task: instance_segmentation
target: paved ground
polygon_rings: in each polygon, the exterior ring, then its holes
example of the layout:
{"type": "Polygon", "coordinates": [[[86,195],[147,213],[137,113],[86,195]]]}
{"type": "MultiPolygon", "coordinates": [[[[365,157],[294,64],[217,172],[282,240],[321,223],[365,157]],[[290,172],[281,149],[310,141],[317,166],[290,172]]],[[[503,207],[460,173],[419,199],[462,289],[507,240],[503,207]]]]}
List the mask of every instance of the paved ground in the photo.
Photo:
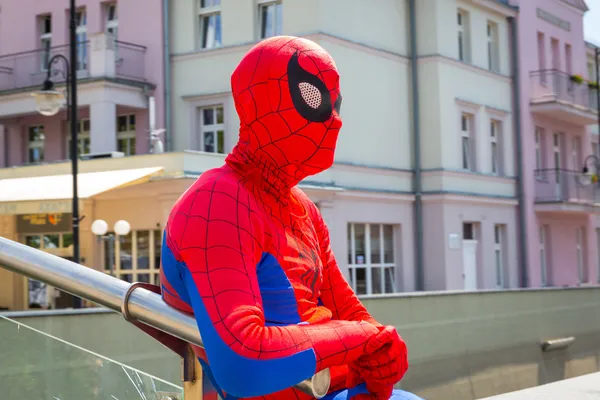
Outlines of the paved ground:
{"type": "Polygon", "coordinates": [[[486,398],[481,400],[577,400],[600,400],[600,373],[594,373],[574,378],[556,382],[529,389],[486,398]]]}

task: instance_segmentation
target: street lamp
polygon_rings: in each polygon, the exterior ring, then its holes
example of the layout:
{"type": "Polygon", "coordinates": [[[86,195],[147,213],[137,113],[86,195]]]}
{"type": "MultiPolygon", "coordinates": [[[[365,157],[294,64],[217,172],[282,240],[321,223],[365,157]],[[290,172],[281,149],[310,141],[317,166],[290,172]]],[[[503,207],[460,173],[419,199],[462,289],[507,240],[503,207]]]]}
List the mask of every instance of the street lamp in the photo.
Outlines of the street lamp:
{"type": "MultiPolygon", "coordinates": [[[[108,225],[105,220],[98,219],[93,222],[91,228],[92,232],[98,237],[98,240],[107,241],[109,245],[109,258],[109,267],[110,275],[114,277],[114,264],[113,266],[114,253],[115,235],[111,233],[107,235],[108,229],[108,225]]],[[[114,225],[114,231],[116,235],[120,236],[124,236],[128,235],[131,229],[130,225],[127,221],[123,220],[118,220],[114,225]]]]}
{"type": "MultiPolygon", "coordinates": [[[[77,45],[76,28],[77,26],[75,0],[70,0],[69,21],[69,39],[70,61],[64,56],[60,54],[54,55],[49,61],[47,67],[47,76],[41,91],[32,94],[36,100],[37,109],[42,115],[49,116],[55,115],[60,109],[64,101],[64,96],[59,92],[54,89],[54,84],[51,80],[51,72],[53,63],[60,59],[64,61],[67,69],[66,78],[66,87],[68,95],[70,101],[68,106],[71,132],[71,158],[73,186],[72,213],[73,255],[73,260],[76,264],[80,262],[79,228],[79,216],[77,183],[78,165],[77,115],[77,45]]],[[[74,308],[80,308],[82,303],[80,298],[74,297],[74,308]]]]}

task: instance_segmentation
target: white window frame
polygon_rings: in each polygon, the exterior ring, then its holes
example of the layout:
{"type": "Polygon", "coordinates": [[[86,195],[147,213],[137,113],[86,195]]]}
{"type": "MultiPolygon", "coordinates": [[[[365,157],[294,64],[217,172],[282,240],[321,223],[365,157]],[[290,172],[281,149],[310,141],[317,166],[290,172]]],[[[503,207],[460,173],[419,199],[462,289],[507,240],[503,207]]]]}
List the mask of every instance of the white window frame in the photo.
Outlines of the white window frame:
{"type": "Polygon", "coordinates": [[[79,22],[76,27],[77,54],[77,71],[83,71],[87,70],[87,63],[88,61],[87,56],[88,50],[87,17],[86,8],[81,8],[76,11],[76,14],[83,16],[80,18],[76,18],[79,22]],[[84,40],[79,40],[82,36],[84,40]]]}
{"type": "Polygon", "coordinates": [[[52,15],[44,15],[39,17],[40,29],[40,43],[42,51],[41,70],[42,72],[46,72],[51,57],[52,39],[52,15]],[[45,26],[48,19],[50,22],[50,32],[45,32],[45,26]]]}
{"type": "MultiPolygon", "coordinates": [[[[91,153],[90,152],[91,145],[90,126],[90,119],[79,119],[77,122],[79,126],[79,130],[77,134],[78,146],[78,154],[79,156],[91,153]],[[87,121],[87,129],[85,128],[86,123],[87,121]]],[[[71,145],[70,124],[67,129],[66,146],[67,151],[66,152],[68,159],[71,159],[71,145]]]]}
{"type": "Polygon", "coordinates": [[[579,226],[576,230],[576,252],[578,276],[578,281],[580,285],[586,283],[587,281],[585,274],[585,258],[584,251],[585,245],[584,241],[585,237],[584,232],[584,228],[579,226]]]}
{"type": "Polygon", "coordinates": [[[396,282],[395,282],[398,269],[398,252],[396,249],[396,225],[390,224],[368,223],[349,223],[347,226],[349,230],[350,240],[350,253],[352,262],[348,263],[348,269],[350,277],[350,283],[353,290],[358,294],[356,284],[357,280],[356,269],[365,269],[365,279],[366,293],[359,295],[373,295],[373,269],[380,269],[380,282],[382,293],[386,293],[387,283],[386,273],[389,268],[392,272],[392,276],[390,277],[391,293],[397,292],[396,282]],[[364,225],[365,229],[365,257],[363,265],[357,262],[356,249],[356,238],[355,229],[356,225],[364,225]],[[384,226],[392,226],[392,245],[393,263],[385,263],[384,252],[384,226]],[[376,264],[372,263],[371,256],[371,229],[379,229],[380,262],[376,264]]]}
{"type": "Polygon", "coordinates": [[[491,170],[492,174],[497,175],[502,175],[503,164],[502,139],[502,124],[500,120],[490,119],[490,132],[491,170]]]}
{"type": "MultiPolygon", "coordinates": [[[[140,229],[133,230],[125,237],[130,237],[132,246],[131,253],[131,269],[126,269],[122,268],[121,257],[121,243],[124,238],[117,236],[114,242],[114,257],[113,272],[115,277],[132,283],[140,280],[139,275],[149,274],[149,278],[151,284],[160,284],[160,263],[156,263],[157,249],[157,244],[162,247],[162,239],[163,231],[159,229],[140,229]],[[140,232],[149,232],[149,238],[148,269],[140,269],[138,263],[138,242],[137,237],[140,232]],[[125,275],[131,275],[130,281],[125,279],[125,275]]],[[[110,273],[110,266],[106,262],[108,246],[110,242],[106,241],[102,248],[103,250],[102,261],[106,275],[110,273]]],[[[107,234],[114,234],[112,231],[107,234]]]]}
{"type": "Polygon", "coordinates": [[[539,127],[535,127],[535,149],[536,165],[536,169],[539,170],[543,169],[543,164],[544,166],[543,160],[542,145],[542,141],[543,129],[539,127]]]}
{"type": "Polygon", "coordinates": [[[215,38],[209,41],[209,37],[204,38],[204,26],[211,17],[213,17],[221,19],[221,0],[197,0],[197,4],[198,10],[197,14],[198,38],[198,49],[210,49],[217,48],[222,46],[222,24],[219,24],[219,29],[218,36],[221,41],[216,40],[217,32],[216,19],[215,22],[215,38]],[[203,1],[207,1],[209,5],[203,7],[202,5],[203,1]]]}
{"type": "Polygon", "coordinates": [[[215,104],[202,106],[197,108],[198,127],[197,136],[198,150],[206,153],[221,154],[225,154],[226,139],[225,108],[224,104],[215,104]],[[206,150],[205,135],[207,133],[212,133],[212,136],[214,151],[210,151],[206,150]],[[214,123],[209,125],[205,124],[204,115],[204,110],[212,110],[213,118],[214,123]],[[219,139],[220,133],[222,134],[223,148],[221,152],[219,150],[219,139]],[[218,123],[218,109],[221,109],[222,115],[222,122],[218,123]]]}
{"type": "Polygon", "coordinates": [[[466,112],[462,112],[460,119],[461,140],[460,144],[461,164],[461,169],[468,171],[475,171],[475,157],[474,155],[475,145],[472,132],[472,124],[475,116],[466,112]]]}
{"type": "Polygon", "coordinates": [[[265,39],[269,37],[280,35],[282,34],[283,16],[283,5],[281,0],[257,0],[258,10],[258,39],[265,39]],[[268,33],[265,32],[264,22],[263,15],[264,15],[263,10],[270,7],[274,7],[273,14],[273,27],[272,32],[268,33]],[[277,13],[277,5],[280,11],[279,16],[277,13]],[[279,32],[277,29],[278,26],[282,28],[279,32]]]}
{"type": "MultiPolygon", "coordinates": [[[[119,37],[119,8],[117,7],[117,3],[107,3],[105,6],[105,10],[106,20],[104,21],[105,25],[104,29],[107,34],[112,34],[113,39],[116,43],[119,37]],[[111,9],[114,9],[114,18],[110,20],[110,13],[111,9]]],[[[115,51],[117,50],[115,45],[115,51]]]]}
{"type": "Polygon", "coordinates": [[[494,72],[499,72],[499,45],[498,24],[492,21],[487,20],[487,41],[488,63],[488,69],[494,72]]]}
{"type": "Polygon", "coordinates": [[[504,246],[504,242],[505,232],[506,226],[501,224],[495,224],[494,227],[494,257],[496,277],[496,286],[499,290],[505,288],[505,266],[504,264],[505,260],[504,253],[505,249],[504,246]]]}
{"type": "Polygon", "coordinates": [[[45,128],[43,124],[32,125],[28,126],[27,133],[27,157],[28,163],[41,163],[45,161],[45,128]],[[41,131],[42,140],[33,140],[35,141],[30,140],[30,136],[31,130],[37,128],[41,131]],[[31,155],[31,150],[37,150],[41,150],[41,158],[38,160],[32,160],[31,155]]]}
{"type": "Polygon", "coordinates": [[[136,155],[137,133],[137,116],[131,112],[127,114],[121,114],[117,115],[116,122],[116,133],[117,147],[118,151],[122,151],[126,156],[136,155]],[[119,117],[126,117],[127,122],[126,123],[127,128],[124,132],[119,130],[119,117]],[[125,140],[126,144],[125,149],[119,149],[119,141],[125,140]],[[133,129],[131,126],[131,119],[132,115],[134,117],[135,123],[133,129]]]}
{"type": "Polygon", "coordinates": [[[561,164],[562,150],[561,141],[562,139],[560,133],[553,133],[553,157],[555,173],[555,177],[556,183],[561,183],[561,168],[562,168],[561,164]]]}
{"type": "Polygon", "coordinates": [[[462,9],[457,9],[457,33],[458,55],[458,59],[463,62],[470,62],[470,58],[469,21],[469,13],[462,9]]]}
{"type": "Polygon", "coordinates": [[[581,137],[575,135],[572,139],[572,156],[573,170],[575,171],[579,171],[582,169],[581,148],[581,137]]]}
{"type": "Polygon", "coordinates": [[[547,244],[548,236],[547,238],[548,229],[548,225],[540,225],[539,228],[539,248],[540,256],[541,286],[544,287],[548,286],[548,253],[547,255],[548,248],[547,244]]]}

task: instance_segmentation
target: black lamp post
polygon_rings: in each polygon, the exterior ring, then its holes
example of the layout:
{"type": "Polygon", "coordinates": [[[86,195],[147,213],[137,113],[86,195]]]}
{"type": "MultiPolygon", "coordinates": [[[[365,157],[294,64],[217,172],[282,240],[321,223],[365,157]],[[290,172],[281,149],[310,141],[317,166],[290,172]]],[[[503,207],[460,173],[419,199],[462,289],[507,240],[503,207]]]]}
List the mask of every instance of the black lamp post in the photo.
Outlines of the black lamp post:
{"type": "MultiPolygon", "coordinates": [[[[78,155],[77,118],[77,45],[76,30],[77,24],[76,15],[75,0],[70,0],[69,34],[70,63],[66,57],[60,54],[54,55],[49,61],[47,67],[47,77],[43,84],[42,90],[34,94],[38,107],[38,111],[43,115],[51,116],[57,114],[60,108],[63,98],[62,94],[54,90],[54,84],[51,80],[51,66],[59,59],[63,59],[67,70],[66,79],[66,87],[68,95],[68,114],[70,122],[71,146],[70,145],[73,186],[72,209],[73,260],[76,264],[80,262],[79,227],[79,216],[77,180],[78,172],[78,155]]],[[[75,296],[73,305],[76,309],[81,307],[81,299],[75,296]]]]}
{"type": "Polygon", "coordinates": [[[597,100],[596,109],[598,113],[598,133],[600,136],[600,67],[599,63],[600,53],[600,48],[599,46],[595,46],[595,57],[596,79],[596,98],[597,100]]]}

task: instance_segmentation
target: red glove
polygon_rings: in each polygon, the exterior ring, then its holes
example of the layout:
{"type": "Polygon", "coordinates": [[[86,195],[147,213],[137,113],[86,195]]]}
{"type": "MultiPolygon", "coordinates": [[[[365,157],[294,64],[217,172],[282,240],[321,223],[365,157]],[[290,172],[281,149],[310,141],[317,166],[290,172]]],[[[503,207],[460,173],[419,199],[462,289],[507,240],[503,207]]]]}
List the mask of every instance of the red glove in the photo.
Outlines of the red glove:
{"type": "Polygon", "coordinates": [[[382,326],[379,333],[370,338],[365,346],[364,353],[358,360],[350,364],[346,383],[348,388],[353,387],[364,381],[371,396],[361,395],[357,396],[356,400],[364,399],[389,400],[392,394],[394,385],[401,380],[408,368],[407,348],[405,343],[399,335],[393,326],[382,326]]]}

